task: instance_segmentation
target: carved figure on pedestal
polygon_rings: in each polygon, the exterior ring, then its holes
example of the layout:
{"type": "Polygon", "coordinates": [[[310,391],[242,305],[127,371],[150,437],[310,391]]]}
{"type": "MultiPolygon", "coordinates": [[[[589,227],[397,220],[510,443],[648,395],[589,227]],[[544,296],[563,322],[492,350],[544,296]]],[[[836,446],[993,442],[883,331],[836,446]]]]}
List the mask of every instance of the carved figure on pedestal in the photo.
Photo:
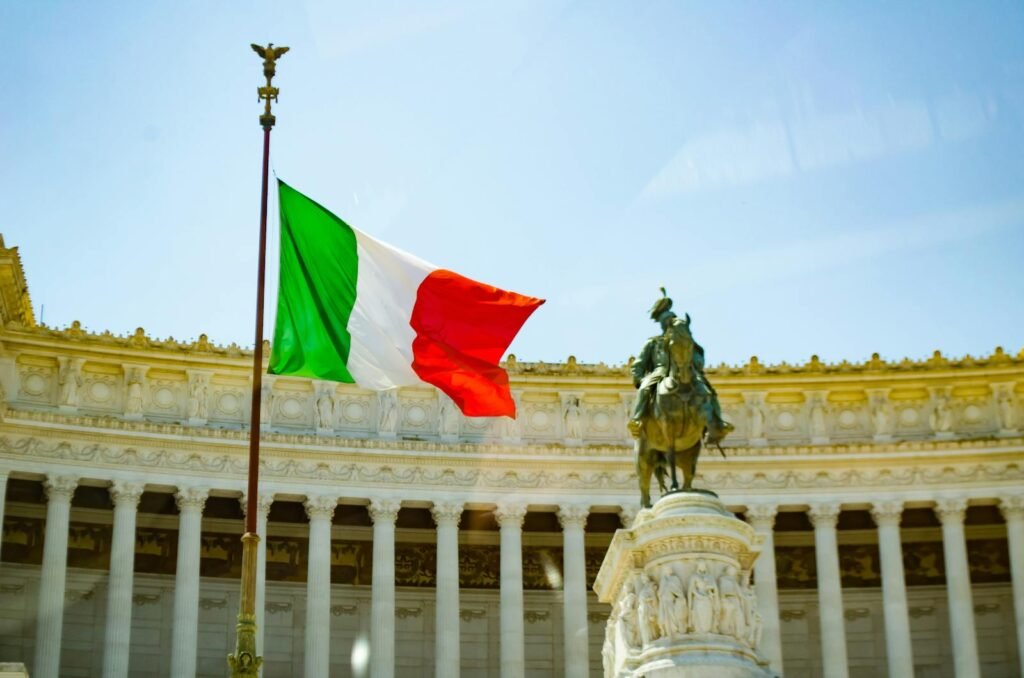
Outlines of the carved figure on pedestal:
{"type": "Polygon", "coordinates": [[[685,635],[689,624],[686,594],[681,580],[670,567],[666,567],[659,583],[659,623],[665,636],[673,638],[685,635]]]}
{"type": "Polygon", "coordinates": [[[663,495],[666,490],[666,477],[671,475],[671,491],[679,490],[675,468],[681,469],[684,477],[682,489],[690,491],[702,444],[718,445],[734,427],[723,420],[717,394],[704,373],[704,350],[691,335],[689,315],[680,320],[671,310],[672,303],[662,287],[662,296],[651,309],[650,317],[661,325],[662,333],[648,340],[637,359],[630,367],[634,385],[638,390],[634,412],[628,424],[630,432],[636,438],[637,470],[643,507],[650,507],[650,482],[652,475],[656,476],[663,495]]]}
{"type": "Polygon", "coordinates": [[[567,399],[563,411],[563,418],[565,426],[565,438],[577,440],[582,439],[583,435],[582,430],[580,404],[578,397],[573,396],[567,399]]]}
{"type": "Polygon", "coordinates": [[[872,418],[874,429],[876,435],[883,436],[891,434],[892,428],[892,408],[887,399],[883,397],[877,399],[872,411],[872,418]]]}
{"type": "Polygon", "coordinates": [[[810,433],[812,438],[823,438],[828,435],[826,419],[826,408],[823,404],[820,398],[815,400],[811,409],[810,416],[810,433]]]}
{"type": "Polygon", "coordinates": [[[189,418],[198,419],[206,419],[208,412],[208,388],[205,382],[200,379],[195,379],[190,383],[189,390],[189,418]]]}
{"type": "Polygon", "coordinates": [[[330,394],[326,391],[321,394],[317,400],[315,409],[316,419],[315,424],[317,428],[326,429],[333,428],[334,424],[334,403],[330,394]]]}
{"type": "Polygon", "coordinates": [[[743,595],[738,581],[736,568],[730,565],[726,569],[724,574],[719,578],[718,585],[720,604],[719,627],[719,633],[732,636],[743,641],[746,636],[746,624],[743,595]]]}
{"type": "Polygon", "coordinates": [[[764,437],[765,414],[760,405],[755,403],[748,406],[748,439],[760,439],[764,437]]]}
{"type": "Polygon", "coordinates": [[[709,573],[707,561],[703,560],[698,561],[696,571],[692,576],[689,583],[688,600],[690,615],[690,628],[695,633],[712,633],[717,631],[717,621],[719,614],[719,601],[717,585],[714,579],[709,573]]]}
{"type": "Polygon", "coordinates": [[[379,403],[378,432],[385,434],[393,434],[397,432],[398,420],[398,410],[397,393],[395,389],[391,389],[379,392],[378,397],[379,403]]]}
{"type": "Polygon", "coordinates": [[[744,611],[747,629],[746,639],[748,643],[752,648],[757,649],[760,645],[763,629],[763,620],[757,608],[757,602],[755,590],[750,581],[751,571],[747,569],[743,574],[742,588],[744,611]]]}
{"type": "Polygon", "coordinates": [[[1006,388],[1000,394],[997,405],[1000,426],[1002,430],[1014,430],[1016,426],[1016,417],[1014,397],[1012,389],[1006,388]]]}
{"type": "Polygon", "coordinates": [[[639,628],[637,612],[638,601],[633,582],[627,581],[624,585],[622,596],[618,602],[616,615],[618,632],[624,645],[630,649],[636,649],[640,646],[639,628]]]}
{"type": "Polygon", "coordinates": [[[459,411],[455,404],[450,397],[443,393],[438,393],[438,427],[439,435],[446,437],[454,437],[458,435],[459,429],[459,411]]]}
{"type": "Polygon", "coordinates": [[[260,424],[270,425],[272,422],[272,417],[274,398],[273,383],[264,382],[261,387],[260,410],[260,424]]]}
{"type": "Polygon", "coordinates": [[[125,414],[134,416],[141,415],[143,411],[143,391],[141,371],[137,368],[129,370],[127,382],[125,404],[125,414]]]}
{"type": "Polygon", "coordinates": [[[518,441],[521,435],[520,426],[518,418],[518,414],[520,410],[520,400],[521,394],[513,391],[512,396],[515,407],[516,416],[512,417],[503,417],[501,420],[501,436],[503,440],[510,441],[518,441]]]}
{"type": "Polygon", "coordinates": [[[659,614],[659,605],[657,589],[655,584],[649,576],[643,574],[639,576],[638,612],[640,632],[644,647],[650,644],[661,636],[658,620],[659,614]]]}
{"type": "Polygon", "coordinates": [[[602,648],[602,657],[603,675],[607,678],[612,677],[615,663],[615,648],[613,640],[614,628],[614,616],[606,622],[605,636],[602,648]]]}
{"type": "Polygon", "coordinates": [[[943,394],[939,396],[934,409],[930,417],[930,424],[934,433],[948,433],[952,431],[953,423],[953,413],[949,403],[949,395],[943,394]]]}
{"type": "Polygon", "coordinates": [[[81,374],[81,364],[79,361],[70,359],[66,360],[62,359],[58,375],[58,382],[60,387],[59,400],[58,404],[70,407],[78,406],[78,389],[82,386],[83,380],[81,374]]]}

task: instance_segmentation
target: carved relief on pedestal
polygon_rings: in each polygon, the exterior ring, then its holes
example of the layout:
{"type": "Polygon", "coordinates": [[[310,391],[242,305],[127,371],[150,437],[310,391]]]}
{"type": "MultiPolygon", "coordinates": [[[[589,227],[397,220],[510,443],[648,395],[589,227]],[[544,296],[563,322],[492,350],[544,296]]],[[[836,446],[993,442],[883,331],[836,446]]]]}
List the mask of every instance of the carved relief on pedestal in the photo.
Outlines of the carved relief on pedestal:
{"type": "Polygon", "coordinates": [[[188,370],[188,386],[187,417],[189,425],[200,425],[205,424],[209,417],[210,382],[212,373],[206,370],[188,370]]]}
{"type": "Polygon", "coordinates": [[[79,403],[79,391],[83,384],[82,369],[85,360],[78,358],[70,358],[61,356],[57,359],[59,364],[57,381],[58,385],[57,403],[62,409],[75,410],[79,403]]]}
{"type": "Polygon", "coordinates": [[[142,419],[145,403],[147,366],[131,365],[125,364],[123,368],[124,372],[124,414],[126,419],[142,419]]]}
{"type": "Polygon", "coordinates": [[[584,435],[583,426],[584,418],[581,393],[571,392],[563,392],[559,394],[561,402],[562,433],[567,445],[581,445],[584,435]]]}
{"type": "Polygon", "coordinates": [[[1020,419],[1018,415],[1019,400],[1015,392],[1015,382],[992,384],[994,407],[1000,435],[1015,435],[1020,427],[1020,419]]]}
{"type": "Polygon", "coordinates": [[[933,407],[929,417],[929,425],[936,438],[953,438],[954,414],[951,402],[951,389],[947,387],[937,387],[932,390],[933,407]]]}
{"type": "Polygon", "coordinates": [[[399,405],[397,389],[391,389],[378,392],[377,427],[378,434],[382,437],[394,437],[397,435],[399,414],[399,405]]]}
{"type": "Polygon", "coordinates": [[[438,400],[437,410],[438,414],[438,433],[442,441],[456,441],[460,433],[460,428],[461,414],[457,406],[451,398],[439,390],[437,394],[438,400]]]}

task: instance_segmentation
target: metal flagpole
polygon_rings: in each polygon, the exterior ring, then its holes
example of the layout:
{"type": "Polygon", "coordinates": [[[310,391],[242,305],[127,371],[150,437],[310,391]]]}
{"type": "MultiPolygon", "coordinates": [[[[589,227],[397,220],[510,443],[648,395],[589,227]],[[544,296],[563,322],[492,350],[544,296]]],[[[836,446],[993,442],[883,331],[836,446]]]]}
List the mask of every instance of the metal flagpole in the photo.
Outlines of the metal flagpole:
{"type": "Polygon", "coordinates": [[[262,174],[255,338],[253,364],[247,494],[242,560],[240,605],[236,629],[237,633],[235,653],[228,656],[231,677],[257,676],[262,662],[256,648],[256,618],[255,601],[257,553],[259,538],[257,530],[260,414],[261,404],[263,357],[263,316],[266,256],[269,155],[270,134],[276,118],[271,112],[271,101],[277,101],[279,90],[272,86],[276,59],[288,51],[289,47],[276,47],[271,43],[264,47],[253,44],[252,49],[264,59],[263,70],[267,83],[258,89],[259,99],[265,101],[264,113],[259,118],[264,131],[262,174]]]}

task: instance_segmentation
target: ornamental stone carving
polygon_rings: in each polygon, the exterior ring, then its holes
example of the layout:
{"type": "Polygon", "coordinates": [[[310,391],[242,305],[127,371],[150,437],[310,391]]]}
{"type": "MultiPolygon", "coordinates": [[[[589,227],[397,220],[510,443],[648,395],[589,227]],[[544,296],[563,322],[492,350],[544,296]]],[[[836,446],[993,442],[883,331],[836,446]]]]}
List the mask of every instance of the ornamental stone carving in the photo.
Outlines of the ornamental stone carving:
{"type": "Polygon", "coordinates": [[[144,483],[119,480],[115,480],[111,484],[109,491],[112,501],[115,506],[126,505],[130,505],[137,508],[141,499],[145,487],[144,483]]]}
{"type": "Polygon", "coordinates": [[[142,419],[144,404],[145,378],[148,368],[144,367],[125,365],[124,369],[125,377],[125,388],[124,411],[125,417],[131,419],[142,419]]]}
{"type": "Polygon", "coordinates": [[[395,437],[397,432],[399,417],[398,409],[399,405],[397,392],[396,388],[378,392],[378,424],[377,428],[378,434],[384,437],[395,437]]]}
{"type": "Polygon", "coordinates": [[[495,510],[494,514],[497,521],[502,528],[509,527],[521,528],[527,512],[527,508],[525,504],[517,503],[499,503],[495,510]]]}
{"type": "Polygon", "coordinates": [[[337,497],[333,495],[309,495],[304,502],[306,513],[310,521],[317,519],[330,521],[333,517],[338,501],[337,497]]]}
{"type": "Polygon", "coordinates": [[[756,651],[761,635],[761,621],[749,575],[763,539],[747,524],[735,518],[715,496],[697,493],[672,493],[659,500],[652,509],[642,511],[633,527],[617,531],[595,580],[594,589],[600,601],[612,604],[602,655],[606,677],[679,676],[746,678],[767,678],[766,663],[756,651]]]}
{"type": "Polygon", "coordinates": [[[871,514],[876,523],[879,527],[886,526],[899,526],[902,518],[903,508],[903,502],[896,500],[874,502],[871,508],[871,514]]]}
{"type": "Polygon", "coordinates": [[[933,397],[935,403],[929,418],[930,427],[937,437],[948,437],[952,435],[953,425],[953,411],[950,402],[950,398],[949,389],[943,388],[935,389],[933,397]]]}
{"type": "Polygon", "coordinates": [[[368,511],[371,519],[375,524],[381,522],[390,523],[394,523],[401,507],[401,501],[396,499],[385,498],[383,499],[372,499],[368,507],[368,511]]]}
{"type": "Polygon", "coordinates": [[[934,509],[940,521],[944,524],[962,524],[965,518],[968,504],[967,499],[963,497],[950,497],[938,500],[934,509]]]}
{"type": "Polygon", "coordinates": [[[209,494],[209,489],[204,487],[180,487],[175,495],[176,504],[180,512],[191,511],[195,511],[202,512],[209,494]]]}
{"type": "Polygon", "coordinates": [[[453,441],[457,439],[459,434],[461,414],[453,400],[445,393],[438,391],[438,432],[442,440],[449,441],[453,441]]]}
{"type": "Polygon", "coordinates": [[[70,501],[78,485],[79,477],[77,476],[65,474],[48,474],[44,483],[44,487],[48,501],[70,501]]]}
{"type": "Polygon", "coordinates": [[[455,501],[443,501],[439,502],[435,502],[431,509],[432,514],[436,524],[439,527],[443,525],[457,527],[460,523],[464,508],[463,502],[455,501]]]}
{"type": "Polygon", "coordinates": [[[570,527],[584,528],[590,511],[589,506],[577,504],[571,504],[560,507],[558,514],[559,521],[563,529],[570,527]]]}
{"type": "Polygon", "coordinates": [[[1000,499],[999,506],[1005,521],[1007,522],[1024,520],[1024,494],[1013,495],[1005,496],[1000,499]]]}
{"type": "Polygon", "coordinates": [[[79,401],[79,390],[83,384],[82,369],[85,359],[62,357],[58,357],[58,384],[59,388],[58,397],[58,405],[71,409],[77,408],[79,401]]]}
{"type": "Polygon", "coordinates": [[[770,531],[774,526],[778,509],[776,505],[760,504],[747,506],[744,514],[749,524],[759,531],[770,531]]]}
{"type": "Polygon", "coordinates": [[[204,370],[188,370],[188,399],[187,410],[189,425],[200,425],[205,424],[208,418],[209,402],[209,386],[212,372],[204,370]]]}
{"type": "Polygon", "coordinates": [[[812,524],[816,528],[835,528],[841,511],[841,504],[833,502],[811,503],[808,512],[808,516],[812,524]]]}
{"type": "MultiPolygon", "coordinates": [[[[256,506],[257,506],[258,518],[266,519],[269,515],[271,509],[276,496],[274,492],[261,492],[258,496],[256,506]]],[[[248,499],[247,492],[243,492],[239,499],[241,509],[244,516],[248,511],[248,499]]]]}

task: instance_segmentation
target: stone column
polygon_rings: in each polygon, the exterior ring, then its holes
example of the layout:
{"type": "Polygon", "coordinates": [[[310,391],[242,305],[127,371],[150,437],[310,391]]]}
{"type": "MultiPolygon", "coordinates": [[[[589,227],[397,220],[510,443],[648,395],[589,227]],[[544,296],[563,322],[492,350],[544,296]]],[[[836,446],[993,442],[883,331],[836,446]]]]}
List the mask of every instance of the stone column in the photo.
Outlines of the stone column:
{"type": "Polygon", "coordinates": [[[563,675],[567,678],[587,678],[590,674],[585,550],[584,533],[589,507],[581,505],[566,505],[559,508],[558,517],[563,529],[563,629],[565,670],[563,675]]]}
{"type": "Polygon", "coordinates": [[[769,661],[771,669],[782,676],[783,664],[780,615],[779,610],[773,529],[778,508],[773,505],[753,505],[747,507],[745,514],[747,521],[763,539],[761,553],[754,564],[756,597],[759,603],[758,607],[762,618],[762,637],[760,650],[769,661]]]}
{"type": "Polygon", "coordinates": [[[818,588],[823,677],[828,678],[848,678],[848,666],[845,636],[844,609],[842,600],[840,571],[836,527],[840,510],[839,503],[819,503],[810,505],[809,516],[814,527],[818,588]]]}
{"type": "Polygon", "coordinates": [[[954,660],[954,671],[956,678],[979,678],[980,670],[974,619],[974,613],[964,528],[967,500],[963,498],[940,499],[936,504],[935,510],[942,524],[943,541],[949,613],[954,660]]]}
{"type": "Polygon", "coordinates": [[[458,528],[463,509],[462,502],[440,502],[433,505],[432,512],[437,528],[436,575],[435,676],[458,678],[460,671],[460,634],[458,528]]]}
{"type": "Polygon", "coordinates": [[[331,528],[332,518],[337,505],[337,498],[333,496],[314,496],[307,497],[305,507],[309,522],[309,527],[304,673],[305,678],[328,678],[330,670],[330,651],[331,563],[331,528]]]}
{"type": "Polygon", "coordinates": [[[113,522],[103,661],[103,678],[124,678],[128,677],[132,607],[137,509],[144,487],[142,483],[114,481],[109,491],[114,505],[113,522]]]}
{"type": "Polygon", "coordinates": [[[500,526],[500,674],[501,678],[525,678],[525,651],[521,529],[527,510],[524,504],[500,504],[494,513],[500,526]]]}
{"type": "MultiPolygon", "coordinates": [[[[9,475],[9,469],[0,469],[0,532],[2,532],[7,483],[9,475]]],[[[2,540],[0,540],[0,545],[2,545],[2,540]]],[[[0,404],[0,408],[2,408],[2,404],[0,404]]]]}
{"type": "Polygon", "coordinates": [[[890,676],[913,676],[914,670],[912,647],[904,573],[900,528],[903,506],[902,501],[884,501],[874,503],[871,512],[878,527],[879,550],[880,554],[888,672],[890,676]]]}
{"type": "Polygon", "coordinates": [[[1024,495],[1015,495],[1000,499],[1000,505],[1006,524],[1011,570],[1013,597],[1018,653],[1021,669],[1021,675],[1024,675],[1024,495]]]}
{"type": "Polygon", "coordinates": [[[377,499],[370,502],[369,511],[373,524],[373,562],[371,603],[370,678],[394,678],[395,616],[395,523],[400,507],[400,501],[392,499],[377,499]]]}
{"type": "Polygon", "coordinates": [[[179,519],[178,547],[176,568],[172,639],[171,678],[194,678],[196,672],[197,654],[199,586],[202,514],[208,494],[208,488],[179,488],[176,499],[180,514],[179,519]]]}
{"type": "Polygon", "coordinates": [[[38,603],[35,660],[31,675],[35,678],[55,678],[59,676],[65,591],[68,538],[71,499],[78,483],[78,477],[50,474],[44,484],[48,500],[45,526],[44,549],[40,577],[40,586],[38,603]]]}

